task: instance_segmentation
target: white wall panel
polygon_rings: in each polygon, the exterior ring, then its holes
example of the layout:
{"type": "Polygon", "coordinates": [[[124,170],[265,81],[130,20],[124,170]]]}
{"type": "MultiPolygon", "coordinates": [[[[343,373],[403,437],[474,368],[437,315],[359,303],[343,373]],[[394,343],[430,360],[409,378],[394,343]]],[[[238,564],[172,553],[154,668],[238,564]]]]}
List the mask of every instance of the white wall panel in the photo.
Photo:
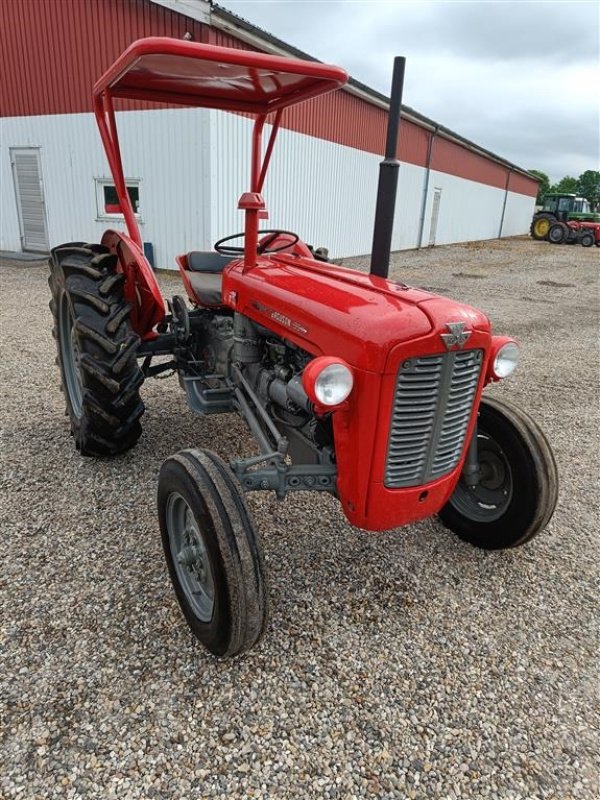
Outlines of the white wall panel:
{"type": "MultiPolygon", "coordinates": [[[[174,267],[174,255],[193,249],[210,249],[216,239],[243,229],[243,214],[236,209],[240,194],[248,188],[252,121],[239,115],[196,109],[118,112],[117,117],[126,176],[139,179],[143,240],[153,242],[157,267],[174,267]]],[[[311,244],[328,247],[333,257],[367,254],[371,247],[380,156],[287,130],[280,130],[264,192],[270,217],[263,226],[292,229],[311,244]]],[[[95,177],[111,177],[92,113],[1,119],[0,129],[0,249],[20,250],[19,230],[9,158],[9,147],[40,146],[51,245],[73,240],[98,241],[106,227],[121,227],[119,223],[97,220],[95,177]]],[[[434,188],[442,188],[436,239],[437,244],[498,237],[505,191],[432,170],[429,181],[423,228],[423,246],[428,245],[434,188]]],[[[405,163],[401,165],[392,249],[405,249],[418,246],[426,169],[405,163]]],[[[509,192],[502,235],[527,232],[535,199],[509,192]]],[[[265,144],[270,129],[265,127],[265,144]]]]}
{"type": "Polygon", "coordinates": [[[441,188],[441,194],[435,244],[446,244],[464,241],[490,239],[498,236],[505,192],[501,189],[432,170],[430,177],[423,235],[423,245],[427,246],[430,240],[433,198],[435,188],[441,188]]]}
{"type": "MultiPolygon", "coordinates": [[[[277,227],[294,230],[306,241],[317,246],[327,246],[332,257],[366,254],[371,250],[380,156],[287,130],[282,128],[279,133],[263,193],[269,213],[269,221],[262,227],[277,227]]],[[[213,111],[211,115],[211,136],[213,143],[212,233],[214,239],[243,228],[243,217],[236,207],[238,197],[248,186],[249,181],[252,122],[244,117],[213,111]]],[[[425,174],[425,169],[409,164],[401,164],[393,243],[394,250],[416,247],[425,174]]],[[[271,128],[266,125],[264,136],[265,147],[271,128]]]]}
{"type": "MultiPolygon", "coordinates": [[[[158,267],[174,266],[175,254],[208,245],[208,222],[207,209],[210,184],[208,171],[209,149],[207,112],[199,109],[136,111],[116,113],[126,178],[140,178],[140,200],[142,238],[154,244],[155,261],[158,267]]],[[[40,146],[44,181],[51,246],[67,241],[80,240],[98,241],[108,227],[125,228],[119,221],[97,220],[95,177],[111,177],[93,114],[74,114],[0,119],[2,172],[1,191],[2,216],[0,245],[2,249],[20,250],[20,245],[8,151],[9,146],[40,146]]]]}
{"type": "MultiPolygon", "coordinates": [[[[419,242],[419,235],[423,196],[426,180],[426,169],[412,164],[401,163],[399,176],[392,242],[392,250],[410,249],[417,247],[419,242]]],[[[377,176],[380,168],[377,164],[377,176]]],[[[377,158],[378,164],[381,159],[377,158]]]]}
{"type": "Polygon", "coordinates": [[[3,120],[0,118],[0,250],[21,251],[20,231],[17,206],[10,160],[8,141],[4,134],[3,120]]]}
{"type": "Polygon", "coordinates": [[[531,222],[535,209],[536,198],[512,192],[508,192],[506,206],[502,228],[502,237],[511,236],[524,234],[529,232],[531,222]]]}
{"type": "MultiPolygon", "coordinates": [[[[378,156],[291,131],[282,128],[278,135],[263,193],[269,214],[269,220],[263,223],[263,227],[294,230],[304,240],[317,246],[327,246],[332,257],[365,253],[370,250],[377,184],[378,156]]],[[[243,216],[236,208],[239,195],[249,187],[252,120],[236,115],[213,111],[211,126],[213,146],[213,212],[212,231],[215,239],[243,228],[243,216]]],[[[265,125],[264,140],[265,148],[271,128],[265,125]]]]}

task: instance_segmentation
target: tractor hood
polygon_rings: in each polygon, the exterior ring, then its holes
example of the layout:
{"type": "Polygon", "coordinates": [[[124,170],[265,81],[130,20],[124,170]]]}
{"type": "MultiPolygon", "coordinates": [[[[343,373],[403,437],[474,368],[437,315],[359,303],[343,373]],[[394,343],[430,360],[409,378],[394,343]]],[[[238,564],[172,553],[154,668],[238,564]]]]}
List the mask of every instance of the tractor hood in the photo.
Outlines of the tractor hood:
{"type": "Polygon", "coordinates": [[[310,259],[282,254],[259,260],[258,265],[243,272],[243,262],[234,262],[224,271],[223,296],[227,305],[315,355],[332,355],[340,357],[359,369],[381,373],[385,372],[390,351],[404,342],[414,342],[433,333],[446,331],[446,323],[461,321],[470,329],[489,331],[489,324],[485,315],[467,306],[428,292],[354,270],[310,259]]]}

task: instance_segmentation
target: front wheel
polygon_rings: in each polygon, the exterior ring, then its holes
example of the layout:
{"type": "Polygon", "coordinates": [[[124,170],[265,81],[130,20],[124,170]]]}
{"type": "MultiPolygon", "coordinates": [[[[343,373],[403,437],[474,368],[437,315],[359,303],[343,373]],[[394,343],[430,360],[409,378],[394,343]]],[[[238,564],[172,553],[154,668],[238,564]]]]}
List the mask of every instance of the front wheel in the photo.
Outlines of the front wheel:
{"type": "Polygon", "coordinates": [[[462,475],[452,496],[438,515],[444,525],[464,540],[483,549],[494,550],[518,546],[528,541],[545,528],[555,509],[558,493],[558,478],[556,465],[550,446],[543,433],[531,417],[513,405],[495,398],[487,398],[480,403],[477,436],[480,476],[476,486],[468,486],[462,475]]]}
{"type": "Polygon", "coordinates": [[[158,511],[163,547],[171,580],[182,611],[192,632],[214,654],[221,657],[233,656],[252,647],[262,635],[267,621],[267,590],[261,545],[251,520],[239,485],[226,464],[215,454],[207,450],[190,449],[181,451],[164,462],[160,471],[158,491],[158,511]]]}
{"type": "Polygon", "coordinates": [[[580,238],[580,244],[584,247],[591,247],[595,242],[595,238],[593,232],[587,232],[582,234],[580,238]]]}

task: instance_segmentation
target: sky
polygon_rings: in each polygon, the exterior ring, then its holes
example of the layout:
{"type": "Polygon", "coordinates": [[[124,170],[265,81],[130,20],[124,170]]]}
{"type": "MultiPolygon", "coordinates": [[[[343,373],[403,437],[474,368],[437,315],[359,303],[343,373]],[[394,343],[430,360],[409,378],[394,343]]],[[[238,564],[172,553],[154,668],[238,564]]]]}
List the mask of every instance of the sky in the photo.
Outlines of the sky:
{"type": "Polygon", "coordinates": [[[600,43],[600,4],[595,0],[536,2],[505,0],[480,0],[476,2],[385,0],[217,0],[218,4],[318,59],[343,66],[354,78],[389,96],[393,56],[407,56],[403,103],[525,169],[540,169],[554,182],[566,175],[578,176],[587,169],[600,170],[600,43]]]}

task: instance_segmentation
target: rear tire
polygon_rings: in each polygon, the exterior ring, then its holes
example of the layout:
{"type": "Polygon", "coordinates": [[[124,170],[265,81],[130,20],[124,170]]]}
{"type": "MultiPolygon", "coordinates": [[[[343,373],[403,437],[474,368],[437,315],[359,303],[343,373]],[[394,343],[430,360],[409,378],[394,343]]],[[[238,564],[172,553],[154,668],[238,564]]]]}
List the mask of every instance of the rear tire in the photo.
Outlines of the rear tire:
{"type": "Polygon", "coordinates": [[[544,435],[532,418],[513,405],[495,398],[486,398],[480,402],[478,426],[478,445],[481,476],[479,484],[471,489],[461,477],[450,499],[439,514],[442,523],[464,540],[482,549],[494,550],[514,547],[524,544],[545,528],[554,513],[558,495],[558,477],[556,465],[551,449],[544,435]]]}
{"type": "Polygon", "coordinates": [[[126,302],[123,293],[124,274],[116,272],[117,257],[100,244],[72,243],[53,249],[51,255],[49,284],[52,296],[50,306],[54,318],[53,335],[57,343],[57,363],[60,368],[62,389],[76,447],[85,456],[112,456],[127,450],[135,445],[141,434],[140,418],[145,409],[138,392],[144,378],[135,358],[140,339],[133,331],[129,322],[130,304],[126,302]]]}
{"type": "Polygon", "coordinates": [[[555,244],[560,244],[564,242],[566,237],[566,233],[565,226],[561,223],[555,223],[551,225],[548,234],[548,240],[555,244]]]}
{"type": "Polygon", "coordinates": [[[171,580],[184,617],[195,636],[217,657],[231,657],[251,648],[262,637],[267,621],[267,589],[261,544],[253,525],[240,487],[227,465],[215,454],[209,451],[190,449],[181,451],[164,462],[160,470],[158,492],[158,512],[163,547],[171,580]]]}
{"type": "Polygon", "coordinates": [[[551,214],[541,212],[543,213],[535,216],[530,227],[530,235],[537,240],[546,240],[552,223],[556,221],[556,217],[551,214]]]}

